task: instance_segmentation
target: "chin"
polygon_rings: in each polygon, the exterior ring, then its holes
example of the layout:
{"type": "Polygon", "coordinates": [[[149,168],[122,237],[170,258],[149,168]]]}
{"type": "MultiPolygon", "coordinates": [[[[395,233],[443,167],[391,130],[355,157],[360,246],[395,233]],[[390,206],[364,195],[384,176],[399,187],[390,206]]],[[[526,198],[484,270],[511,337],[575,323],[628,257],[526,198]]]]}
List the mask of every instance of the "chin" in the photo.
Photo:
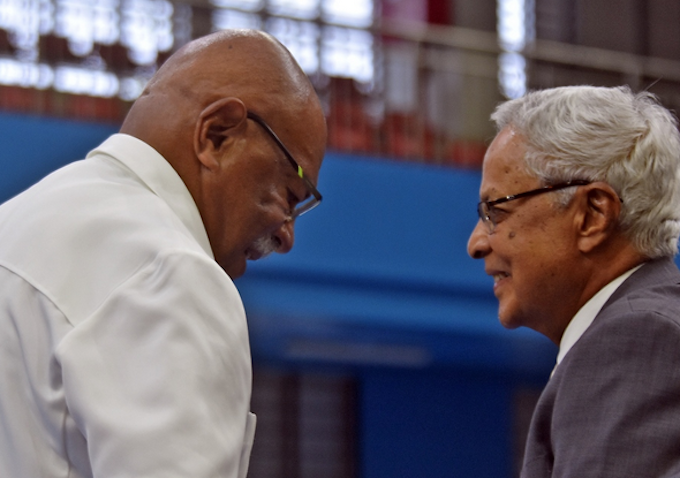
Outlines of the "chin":
{"type": "Polygon", "coordinates": [[[523,321],[518,317],[514,317],[501,309],[499,308],[498,319],[502,326],[508,329],[514,329],[518,328],[523,325],[523,321]]]}
{"type": "Polygon", "coordinates": [[[222,262],[218,261],[218,263],[231,279],[235,280],[241,277],[245,273],[247,266],[247,262],[244,258],[242,261],[238,261],[222,262]]]}
{"type": "Polygon", "coordinates": [[[519,328],[522,325],[516,323],[503,321],[502,319],[499,319],[500,322],[503,327],[510,330],[519,328]]]}

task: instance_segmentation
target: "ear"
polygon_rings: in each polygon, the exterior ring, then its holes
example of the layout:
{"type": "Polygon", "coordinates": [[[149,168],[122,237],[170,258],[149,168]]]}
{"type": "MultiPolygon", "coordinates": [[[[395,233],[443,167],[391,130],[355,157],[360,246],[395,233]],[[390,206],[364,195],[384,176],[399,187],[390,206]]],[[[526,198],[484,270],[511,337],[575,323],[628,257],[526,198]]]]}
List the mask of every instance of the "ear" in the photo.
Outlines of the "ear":
{"type": "Polygon", "coordinates": [[[578,248],[584,254],[592,251],[614,234],[617,228],[621,207],[621,201],[617,193],[607,184],[603,182],[596,182],[583,187],[577,193],[581,210],[577,216],[578,248]]]}
{"type": "Polygon", "coordinates": [[[219,168],[221,153],[230,143],[236,133],[244,126],[247,115],[247,110],[241,99],[231,97],[221,99],[212,103],[199,114],[194,133],[194,151],[200,162],[207,168],[211,170],[219,168]]]}

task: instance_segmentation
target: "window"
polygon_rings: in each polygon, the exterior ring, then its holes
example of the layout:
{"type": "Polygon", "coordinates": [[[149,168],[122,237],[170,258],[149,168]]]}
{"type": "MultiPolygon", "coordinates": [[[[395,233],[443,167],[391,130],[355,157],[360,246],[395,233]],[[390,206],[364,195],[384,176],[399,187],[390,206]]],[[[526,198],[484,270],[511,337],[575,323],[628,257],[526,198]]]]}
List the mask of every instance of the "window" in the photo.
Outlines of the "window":
{"type": "Polygon", "coordinates": [[[499,58],[499,82],[506,97],[511,98],[521,97],[527,90],[526,62],[522,52],[525,47],[534,37],[534,13],[532,0],[497,0],[498,36],[501,47],[504,51],[499,58]]]}
{"type": "Polygon", "coordinates": [[[372,82],[374,75],[374,47],[373,36],[368,30],[374,23],[374,7],[373,0],[270,0],[266,2],[259,0],[211,0],[214,7],[212,22],[215,30],[230,28],[262,28],[276,37],[289,49],[306,73],[310,75],[319,73],[335,77],[352,78],[363,83],[372,82]]]}
{"type": "MultiPolygon", "coordinates": [[[[126,101],[135,100],[157,67],[159,55],[191,40],[192,4],[171,3],[167,0],[0,0],[0,29],[6,33],[11,52],[0,56],[0,84],[42,89],[52,88],[60,92],[105,97],[118,97],[126,101]],[[123,54],[126,68],[117,68],[101,50],[117,48],[117,56],[123,54]]],[[[373,35],[368,31],[374,20],[374,0],[210,0],[213,7],[211,18],[213,30],[232,28],[253,28],[268,31],[289,48],[306,73],[352,78],[362,82],[370,82],[374,75],[373,35]]]]}

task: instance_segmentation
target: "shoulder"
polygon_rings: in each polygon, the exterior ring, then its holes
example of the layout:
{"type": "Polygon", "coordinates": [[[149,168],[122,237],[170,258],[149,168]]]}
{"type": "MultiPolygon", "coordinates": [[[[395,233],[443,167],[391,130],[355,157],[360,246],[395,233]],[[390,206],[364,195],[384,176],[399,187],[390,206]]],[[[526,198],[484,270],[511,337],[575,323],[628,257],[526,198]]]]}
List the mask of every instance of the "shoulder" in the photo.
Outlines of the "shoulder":
{"type": "Polygon", "coordinates": [[[640,346],[639,342],[652,338],[666,342],[675,340],[680,334],[680,272],[674,262],[668,258],[646,264],[624,282],[604,306],[580,341],[585,344],[596,343],[600,347],[607,347],[604,343],[618,340],[636,342],[640,346]]]}
{"type": "Polygon", "coordinates": [[[654,312],[672,318],[680,316],[680,272],[672,259],[661,259],[646,263],[623,283],[606,304],[598,315],[598,321],[629,312],[654,312]]]}
{"type": "Polygon", "coordinates": [[[0,208],[0,235],[4,236],[0,249],[0,264],[26,279],[59,307],[72,323],[78,323],[91,313],[117,288],[152,264],[157,266],[172,257],[201,257],[206,264],[215,265],[210,254],[172,208],[119,162],[99,156],[67,166],[0,208]]]}
{"type": "Polygon", "coordinates": [[[680,275],[674,263],[649,263],[632,275],[608,301],[590,326],[567,354],[557,369],[549,386],[556,392],[565,396],[591,396],[593,400],[599,401],[594,383],[611,384],[620,381],[612,390],[629,393],[649,387],[666,386],[663,382],[671,380],[680,382],[680,329],[680,275]]]}
{"type": "Polygon", "coordinates": [[[678,466],[676,448],[680,440],[680,369],[680,289],[667,275],[661,274],[662,280],[638,280],[607,304],[592,324],[561,362],[540,398],[534,415],[528,457],[549,456],[554,457],[553,472],[561,476],[570,476],[595,477],[664,476],[664,470],[678,466]]]}
{"type": "Polygon", "coordinates": [[[596,318],[593,323],[569,352],[558,369],[579,370],[579,374],[586,373],[580,381],[586,384],[588,376],[593,379],[624,374],[629,377],[639,375],[643,378],[651,367],[658,371],[661,367],[674,375],[676,368],[680,376],[680,370],[676,367],[680,358],[680,288],[675,285],[667,285],[638,291],[625,296],[606,306],[596,318]]]}
{"type": "Polygon", "coordinates": [[[672,261],[660,261],[647,264],[630,277],[608,301],[590,326],[567,354],[558,367],[548,387],[558,395],[588,397],[597,402],[603,398],[597,384],[611,387],[607,389],[625,394],[648,387],[667,386],[661,382],[671,380],[680,382],[680,368],[676,367],[680,360],[680,273],[672,261]]]}
{"type": "Polygon", "coordinates": [[[680,368],[680,274],[671,260],[647,263],[624,282],[606,304],[591,325],[571,349],[557,368],[537,403],[529,433],[523,476],[553,476],[608,477],[669,476],[668,471],[680,468],[677,458],[677,446],[680,441],[680,368]]]}

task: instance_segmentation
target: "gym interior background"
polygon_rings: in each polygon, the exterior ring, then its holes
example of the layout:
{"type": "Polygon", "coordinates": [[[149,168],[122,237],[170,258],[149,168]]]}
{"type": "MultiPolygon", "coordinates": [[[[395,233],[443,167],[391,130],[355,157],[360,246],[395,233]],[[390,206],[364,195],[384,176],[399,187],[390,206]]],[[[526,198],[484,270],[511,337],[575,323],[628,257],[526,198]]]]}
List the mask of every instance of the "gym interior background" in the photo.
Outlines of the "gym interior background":
{"type": "Polygon", "coordinates": [[[493,478],[517,476],[527,426],[535,401],[553,366],[557,347],[530,330],[507,331],[498,324],[491,280],[466,253],[466,240],[475,223],[481,161],[495,130],[487,118],[497,103],[531,89],[573,84],[622,85],[653,91],[673,111],[680,106],[680,3],[672,0],[169,0],[0,0],[0,201],[13,196],[59,166],[78,159],[117,128],[133,100],[167,55],[191,39],[221,28],[246,27],[268,30],[288,46],[310,77],[325,105],[330,141],[318,188],[324,192],[324,206],[298,223],[295,250],[250,266],[248,274],[237,281],[249,318],[254,364],[253,410],[259,416],[249,478],[493,478]]]}

